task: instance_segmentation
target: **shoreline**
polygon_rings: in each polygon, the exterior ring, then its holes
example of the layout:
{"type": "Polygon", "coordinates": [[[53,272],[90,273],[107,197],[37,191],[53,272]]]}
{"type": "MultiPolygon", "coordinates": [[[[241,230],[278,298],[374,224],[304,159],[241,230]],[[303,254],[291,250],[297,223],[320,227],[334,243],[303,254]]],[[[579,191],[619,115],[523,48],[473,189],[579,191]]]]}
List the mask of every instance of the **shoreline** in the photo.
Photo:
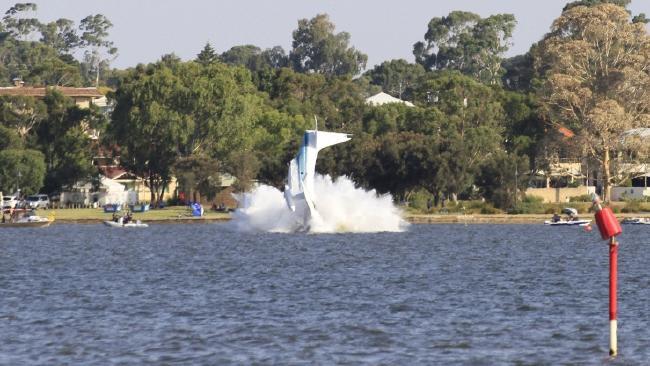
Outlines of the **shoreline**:
{"type": "MultiPolygon", "coordinates": [[[[230,221],[231,217],[185,217],[181,218],[161,218],[141,220],[143,223],[152,224],[178,224],[185,223],[196,224],[212,222],[223,222],[230,221]]],[[[52,223],[52,225],[61,224],[101,224],[105,221],[109,221],[111,218],[101,219],[97,218],[85,219],[75,219],[65,218],[63,219],[55,219],[52,223]]]]}
{"type": "MultiPolygon", "coordinates": [[[[550,215],[536,214],[526,214],[518,215],[496,214],[457,215],[443,214],[410,214],[403,216],[404,220],[412,224],[543,224],[544,221],[550,219],[550,215]]],[[[217,217],[188,217],[166,218],[153,218],[141,221],[151,224],[183,224],[187,223],[194,224],[231,221],[232,217],[226,215],[217,217]]],[[[88,219],[72,218],[57,219],[51,224],[102,224],[107,219],[93,218],[88,219]]],[[[650,213],[642,213],[636,214],[627,213],[615,215],[619,219],[634,217],[639,217],[650,218],[650,213]]],[[[593,219],[593,216],[589,214],[583,217],[593,219]]]]}
{"type": "MultiPolygon", "coordinates": [[[[508,224],[542,224],[547,220],[551,220],[551,215],[545,214],[522,214],[518,215],[498,214],[453,215],[447,214],[443,215],[437,214],[412,214],[405,217],[408,222],[416,224],[508,224]]],[[[646,218],[650,217],[650,213],[620,213],[615,215],[617,219],[636,217],[646,218]]],[[[580,216],[590,220],[595,223],[593,214],[585,214],[580,216]]]]}

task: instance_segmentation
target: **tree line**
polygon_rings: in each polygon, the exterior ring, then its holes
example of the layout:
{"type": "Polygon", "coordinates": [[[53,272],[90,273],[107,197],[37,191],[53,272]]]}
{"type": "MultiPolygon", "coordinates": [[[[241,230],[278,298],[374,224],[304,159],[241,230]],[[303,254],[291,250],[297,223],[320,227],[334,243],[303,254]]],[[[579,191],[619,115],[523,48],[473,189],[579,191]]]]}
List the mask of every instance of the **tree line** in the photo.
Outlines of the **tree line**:
{"type": "Polygon", "coordinates": [[[107,85],[114,108],[108,117],[95,109],[81,110],[52,90],[43,101],[3,96],[0,114],[0,190],[11,188],[18,164],[42,171],[43,180],[31,179],[32,190],[57,191],[95,175],[89,159],[99,147],[120,157],[121,165],[147,181],[154,201],[161,199],[168,182],[175,176],[183,189],[211,200],[219,190],[219,171],[238,177],[237,189],[248,190],[252,180],[281,187],[287,164],[297,149],[303,130],[311,128],[316,115],[321,129],[354,133],[354,141],[323,152],[316,170],[336,176],[349,175],[358,184],[406,201],[416,192],[426,192],[437,204],[444,199],[484,198],[507,210],[523,195],[530,172],[547,167],[550,156],[564,150],[600,161],[606,187],[620,180],[615,157],[643,158],[643,144],[636,138],[618,138],[625,130],[648,126],[650,45],[644,14],[634,15],[627,10],[628,0],[580,0],[567,5],[548,33],[525,54],[505,59],[516,20],[510,13],[485,17],[457,10],[443,17],[433,17],[426,27],[423,39],[413,44],[414,62],[390,59],[364,72],[368,56],[350,45],[350,33],[338,32],[326,13],[298,21],[289,53],[279,46],[263,49],[253,45],[237,45],[219,54],[208,42],[193,60],[183,61],[173,54],[163,55],[159,61],[122,70],[110,69],[109,62],[117,51],[108,36],[110,21],[99,14],[82,19],[77,30],[68,19],[44,24],[23,14],[36,9],[35,4],[17,4],[7,12],[0,26],[0,60],[0,80],[7,84],[17,75],[30,82],[51,85],[107,85]],[[412,108],[401,104],[366,106],[365,98],[382,90],[416,105],[412,108]],[[92,144],[82,132],[90,125],[103,131],[101,144],[92,144]],[[556,133],[559,127],[570,129],[576,135],[568,140],[556,133]],[[83,49],[85,55],[79,61],[72,55],[83,49]]]}

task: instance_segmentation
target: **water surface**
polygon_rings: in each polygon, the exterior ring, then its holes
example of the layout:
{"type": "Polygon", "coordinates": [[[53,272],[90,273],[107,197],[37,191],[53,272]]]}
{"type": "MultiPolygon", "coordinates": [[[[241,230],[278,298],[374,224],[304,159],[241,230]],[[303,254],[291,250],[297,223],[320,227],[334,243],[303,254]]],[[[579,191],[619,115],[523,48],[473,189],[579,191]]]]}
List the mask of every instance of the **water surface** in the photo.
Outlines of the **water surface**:
{"type": "MultiPolygon", "coordinates": [[[[226,224],[154,225],[144,230],[120,230],[97,225],[56,225],[46,229],[0,229],[0,365],[56,364],[127,365],[191,364],[196,365],[263,364],[593,364],[608,363],[608,249],[595,232],[587,233],[578,228],[531,225],[412,225],[406,233],[348,234],[280,234],[235,232],[226,224]]],[[[619,356],[615,364],[640,364],[650,360],[650,331],[648,325],[650,291],[648,226],[624,227],[619,256],[619,356]]]]}

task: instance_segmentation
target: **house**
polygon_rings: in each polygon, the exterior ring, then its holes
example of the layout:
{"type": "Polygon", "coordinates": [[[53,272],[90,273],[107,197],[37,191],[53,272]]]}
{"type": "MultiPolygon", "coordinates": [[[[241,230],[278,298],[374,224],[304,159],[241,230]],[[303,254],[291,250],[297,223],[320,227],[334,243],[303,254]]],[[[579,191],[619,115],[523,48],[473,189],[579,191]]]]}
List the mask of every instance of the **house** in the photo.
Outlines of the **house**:
{"type": "MultiPolygon", "coordinates": [[[[84,88],[56,86],[30,87],[24,86],[24,82],[19,79],[14,79],[14,86],[10,87],[0,87],[0,96],[23,96],[43,99],[47,93],[48,89],[53,89],[58,91],[65,96],[72,99],[78,108],[87,109],[92,105],[96,105],[101,108],[102,112],[106,113],[108,107],[106,97],[97,90],[99,89],[92,87],[84,88]]],[[[87,135],[93,140],[99,140],[99,132],[94,129],[90,129],[86,124],[85,128],[87,135]]]]}
{"type": "Polygon", "coordinates": [[[27,96],[42,99],[44,98],[49,87],[50,88],[58,91],[63,95],[72,99],[79,108],[89,108],[91,104],[95,104],[98,102],[105,101],[104,95],[99,92],[97,88],[93,87],[81,88],[73,87],[51,86],[34,87],[30,86],[24,86],[24,82],[19,79],[14,79],[14,86],[10,87],[0,87],[0,96],[27,96]]]}
{"type": "MultiPolygon", "coordinates": [[[[560,151],[558,155],[574,157],[560,158],[556,155],[553,159],[547,158],[548,165],[546,170],[539,170],[530,178],[531,187],[526,190],[526,194],[541,197],[547,202],[567,202],[573,197],[597,193],[602,194],[603,183],[602,179],[601,164],[596,160],[585,157],[579,158],[572,154],[564,154],[560,151]]],[[[621,141],[628,140],[629,147],[627,153],[621,153],[612,160],[612,174],[616,175],[619,181],[623,181],[626,183],[619,186],[611,186],[610,199],[614,201],[621,201],[627,199],[638,199],[643,200],[650,197],[650,165],[647,146],[650,146],[650,128],[636,128],[624,132],[621,136],[621,141]]],[[[575,136],[574,132],[560,125],[557,130],[563,140],[569,140],[575,136]]]]}
{"type": "Polygon", "coordinates": [[[588,195],[595,193],[594,178],[589,176],[589,169],[587,160],[573,159],[564,158],[566,159],[556,159],[548,164],[547,170],[538,170],[530,178],[530,185],[526,191],[526,195],[541,197],[546,203],[554,203],[569,202],[572,197],[588,195]]]}
{"type": "Polygon", "coordinates": [[[378,106],[391,103],[400,103],[404,104],[409,107],[414,107],[413,103],[396,98],[384,92],[379,93],[365,99],[365,103],[372,106],[378,106]]]}
{"type": "MultiPolygon", "coordinates": [[[[121,167],[115,165],[109,166],[103,165],[98,167],[102,175],[111,180],[124,186],[128,194],[128,199],[130,203],[143,202],[149,202],[151,199],[151,191],[143,178],[129,172],[121,167]]],[[[165,189],[163,199],[166,200],[174,198],[177,187],[177,181],[173,176],[165,189]]]]}
{"type": "Polygon", "coordinates": [[[129,198],[128,193],[125,189],[124,185],[120,184],[115,181],[104,176],[100,176],[98,182],[78,182],[69,190],[61,192],[57,201],[53,203],[54,207],[99,207],[108,204],[113,204],[117,203],[122,204],[129,202],[129,198]]]}

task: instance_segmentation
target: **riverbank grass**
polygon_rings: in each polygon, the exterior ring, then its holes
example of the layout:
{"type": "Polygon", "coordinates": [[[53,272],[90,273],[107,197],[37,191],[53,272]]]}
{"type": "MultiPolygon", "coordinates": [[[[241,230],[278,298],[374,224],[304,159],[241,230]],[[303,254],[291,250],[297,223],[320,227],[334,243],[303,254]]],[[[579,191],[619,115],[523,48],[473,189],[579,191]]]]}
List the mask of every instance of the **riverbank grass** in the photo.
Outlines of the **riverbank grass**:
{"type": "MultiPolygon", "coordinates": [[[[133,213],[133,218],[144,222],[151,221],[188,220],[226,220],[230,218],[230,213],[217,212],[206,210],[203,217],[195,217],[191,216],[191,212],[187,206],[171,206],[160,209],[151,210],[142,213],[138,212],[133,213]]],[[[112,217],[112,213],[104,213],[103,209],[99,208],[83,208],[81,209],[60,209],[38,210],[38,215],[45,217],[53,215],[55,220],[68,221],[103,220],[110,220],[112,217]]]]}

